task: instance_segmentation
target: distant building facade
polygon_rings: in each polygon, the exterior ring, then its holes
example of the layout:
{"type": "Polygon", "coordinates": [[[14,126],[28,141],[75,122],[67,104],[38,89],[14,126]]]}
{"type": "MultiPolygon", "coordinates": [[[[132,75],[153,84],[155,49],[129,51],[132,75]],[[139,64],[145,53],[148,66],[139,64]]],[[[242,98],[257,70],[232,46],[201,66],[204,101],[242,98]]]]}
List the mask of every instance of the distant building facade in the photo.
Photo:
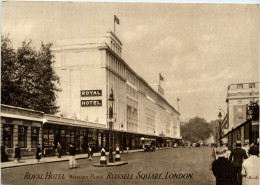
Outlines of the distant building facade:
{"type": "MultiPolygon", "coordinates": [[[[225,136],[229,138],[229,142],[230,146],[234,147],[235,140],[241,140],[243,144],[246,143],[259,143],[259,122],[258,118],[250,116],[250,111],[254,105],[258,106],[259,100],[259,82],[251,82],[253,83],[248,83],[230,84],[228,88],[226,101],[227,103],[227,115],[224,126],[225,127],[224,132],[225,136]]],[[[253,108],[255,113],[258,109],[253,108]]]]}

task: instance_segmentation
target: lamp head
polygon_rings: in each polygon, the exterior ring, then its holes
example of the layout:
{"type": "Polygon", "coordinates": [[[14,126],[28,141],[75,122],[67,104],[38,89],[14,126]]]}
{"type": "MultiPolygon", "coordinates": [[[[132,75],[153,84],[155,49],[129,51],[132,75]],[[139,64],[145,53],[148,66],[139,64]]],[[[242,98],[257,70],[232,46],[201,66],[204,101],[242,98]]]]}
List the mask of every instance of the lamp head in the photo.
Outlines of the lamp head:
{"type": "Polygon", "coordinates": [[[218,116],[221,120],[222,115],[221,112],[219,112],[218,116]]]}
{"type": "Polygon", "coordinates": [[[113,102],[114,100],[115,102],[114,98],[113,91],[111,87],[111,92],[109,96],[109,99],[108,100],[113,102]]]}

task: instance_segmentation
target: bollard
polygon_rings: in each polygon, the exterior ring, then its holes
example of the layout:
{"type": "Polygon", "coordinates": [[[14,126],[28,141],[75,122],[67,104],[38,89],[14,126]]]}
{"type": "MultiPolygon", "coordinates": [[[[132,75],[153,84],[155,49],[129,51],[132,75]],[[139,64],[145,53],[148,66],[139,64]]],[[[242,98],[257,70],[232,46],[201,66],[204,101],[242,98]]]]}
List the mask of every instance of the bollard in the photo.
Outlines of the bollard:
{"type": "Polygon", "coordinates": [[[107,163],[107,161],[105,155],[105,149],[103,148],[102,147],[101,152],[100,164],[106,165],[107,163]]]}
{"type": "Polygon", "coordinates": [[[120,156],[120,150],[118,146],[117,145],[116,150],[115,161],[121,161],[120,156]]]}

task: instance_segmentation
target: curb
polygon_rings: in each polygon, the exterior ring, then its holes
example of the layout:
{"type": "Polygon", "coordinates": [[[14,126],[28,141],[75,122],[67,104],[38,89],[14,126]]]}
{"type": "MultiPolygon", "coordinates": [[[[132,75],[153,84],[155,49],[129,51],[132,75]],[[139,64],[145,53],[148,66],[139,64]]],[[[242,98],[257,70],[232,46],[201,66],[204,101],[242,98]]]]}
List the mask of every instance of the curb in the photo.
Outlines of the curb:
{"type": "Polygon", "coordinates": [[[104,164],[97,163],[93,164],[93,166],[98,167],[106,167],[121,166],[129,163],[125,161],[119,161],[121,162],[117,162],[104,164]]]}
{"type": "MultiPolygon", "coordinates": [[[[61,162],[68,161],[70,160],[65,158],[63,159],[51,161],[45,161],[34,163],[23,163],[25,164],[18,163],[21,165],[17,165],[2,167],[1,165],[1,169],[13,168],[18,167],[27,166],[39,164],[44,164],[48,163],[61,162]]],[[[139,150],[134,150],[130,151],[129,149],[128,153],[125,153],[125,152],[121,154],[126,154],[131,153],[140,152],[144,151],[141,149],[139,150]]],[[[76,157],[76,160],[81,159],[88,159],[88,156],[83,156],[85,157],[81,156],[83,157],[76,157]]],[[[98,157],[100,157],[101,154],[99,153],[94,153],[93,158],[98,157]]],[[[107,155],[110,153],[106,152],[106,156],[107,155]]]]}

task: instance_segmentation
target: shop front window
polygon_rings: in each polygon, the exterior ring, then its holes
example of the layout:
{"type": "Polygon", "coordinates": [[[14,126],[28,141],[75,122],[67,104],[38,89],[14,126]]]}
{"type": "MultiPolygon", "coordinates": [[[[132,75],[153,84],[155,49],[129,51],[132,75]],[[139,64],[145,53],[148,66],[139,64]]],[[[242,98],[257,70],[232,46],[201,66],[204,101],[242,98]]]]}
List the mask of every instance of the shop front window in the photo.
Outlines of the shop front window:
{"type": "Polygon", "coordinates": [[[3,142],[4,146],[8,148],[12,148],[13,146],[13,125],[5,124],[3,126],[3,142]]]}
{"type": "Polygon", "coordinates": [[[71,141],[70,138],[70,130],[66,130],[66,148],[70,149],[69,148],[69,145],[71,141]]]}
{"type": "Polygon", "coordinates": [[[18,143],[21,148],[26,148],[27,146],[27,126],[23,126],[19,125],[18,128],[18,143]]]}
{"type": "Polygon", "coordinates": [[[31,146],[32,148],[36,148],[39,143],[39,127],[31,127],[31,146]]]}

